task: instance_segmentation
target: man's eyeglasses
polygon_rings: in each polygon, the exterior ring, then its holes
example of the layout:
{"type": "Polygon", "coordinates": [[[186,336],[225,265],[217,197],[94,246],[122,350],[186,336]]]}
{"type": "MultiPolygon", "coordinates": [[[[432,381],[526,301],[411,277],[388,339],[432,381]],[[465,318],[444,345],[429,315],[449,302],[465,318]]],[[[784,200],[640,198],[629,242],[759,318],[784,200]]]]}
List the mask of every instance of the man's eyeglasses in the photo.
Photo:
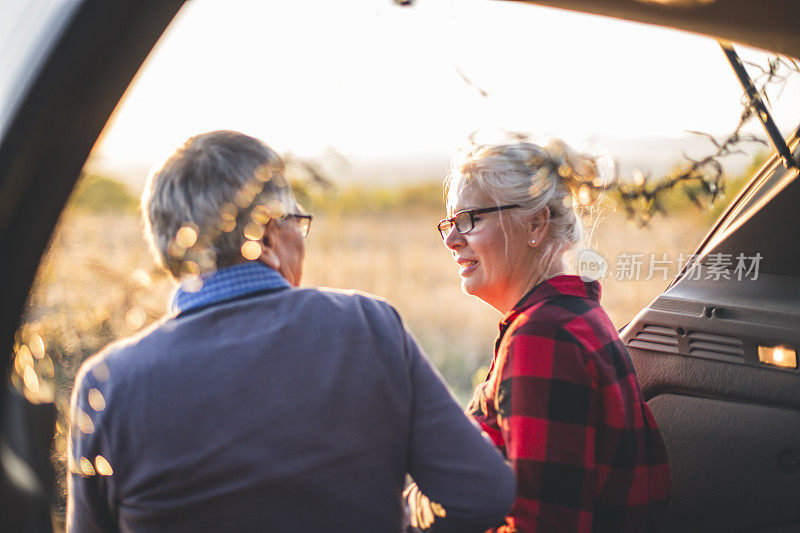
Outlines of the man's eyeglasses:
{"type": "Polygon", "coordinates": [[[298,221],[301,232],[304,238],[308,236],[310,229],[310,227],[313,217],[311,214],[305,214],[287,213],[276,220],[285,220],[289,218],[292,218],[298,221]]]}
{"type": "Polygon", "coordinates": [[[441,220],[438,224],[438,229],[443,239],[446,239],[454,226],[461,234],[466,234],[474,228],[476,215],[505,210],[520,207],[518,204],[511,204],[500,206],[460,211],[455,213],[453,217],[441,220]]]}

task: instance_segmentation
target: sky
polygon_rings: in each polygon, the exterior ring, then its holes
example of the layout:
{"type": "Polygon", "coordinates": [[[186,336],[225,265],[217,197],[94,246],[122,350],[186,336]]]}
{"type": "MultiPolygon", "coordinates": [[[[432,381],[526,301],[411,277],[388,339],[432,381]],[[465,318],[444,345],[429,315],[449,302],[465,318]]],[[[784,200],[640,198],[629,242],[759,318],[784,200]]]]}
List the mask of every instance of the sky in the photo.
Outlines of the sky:
{"type": "MultiPolygon", "coordinates": [[[[277,150],[311,157],[331,147],[344,155],[375,156],[453,151],[474,131],[489,141],[505,130],[560,136],[580,145],[605,136],[630,137],[679,137],[686,129],[721,134],[735,127],[741,108],[741,88],[715,40],[677,31],[517,3],[482,0],[420,0],[410,8],[397,7],[389,0],[251,0],[193,0],[180,12],[135,79],[95,148],[95,155],[144,165],[158,162],[191,135],[216,129],[235,129],[260,137],[277,150]]],[[[800,115],[797,82],[786,88],[775,117],[792,116],[783,127],[791,127],[800,115]]],[[[758,59],[761,55],[744,49],[744,59],[758,59]]]]}

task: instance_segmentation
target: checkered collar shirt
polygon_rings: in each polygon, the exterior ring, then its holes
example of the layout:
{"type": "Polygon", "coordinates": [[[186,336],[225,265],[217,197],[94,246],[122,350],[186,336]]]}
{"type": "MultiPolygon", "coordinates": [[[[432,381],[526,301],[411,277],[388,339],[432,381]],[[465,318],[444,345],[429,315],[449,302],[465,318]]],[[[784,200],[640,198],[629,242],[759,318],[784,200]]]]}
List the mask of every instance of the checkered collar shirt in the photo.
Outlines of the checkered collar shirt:
{"type": "Polygon", "coordinates": [[[492,366],[485,382],[478,386],[467,410],[483,428],[514,467],[518,481],[517,498],[504,525],[496,529],[497,533],[556,531],[583,532],[597,531],[636,532],[656,529],[667,506],[670,483],[666,452],[653,416],[641,393],[627,350],[608,316],[599,304],[600,286],[596,281],[586,283],[578,276],[559,275],[536,286],[501,320],[492,366]]]}
{"type": "Polygon", "coordinates": [[[174,314],[181,314],[253,294],[273,291],[290,287],[289,282],[273,269],[259,262],[248,262],[221,269],[210,275],[202,277],[202,284],[198,291],[191,291],[182,285],[178,287],[172,299],[171,310],[174,314]]]}
{"type": "Polygon", "coordinates": [[[572,275],[559,275],[542,282],[529,291],[503,318],[500,323],[501,332],[516,318],[527,309],[550,298],[561,296],[573,296],[581,298],[588,298],[599,303],[601,295],[601,287],[598,281],[584,282],[581,277],[572,275]]]}

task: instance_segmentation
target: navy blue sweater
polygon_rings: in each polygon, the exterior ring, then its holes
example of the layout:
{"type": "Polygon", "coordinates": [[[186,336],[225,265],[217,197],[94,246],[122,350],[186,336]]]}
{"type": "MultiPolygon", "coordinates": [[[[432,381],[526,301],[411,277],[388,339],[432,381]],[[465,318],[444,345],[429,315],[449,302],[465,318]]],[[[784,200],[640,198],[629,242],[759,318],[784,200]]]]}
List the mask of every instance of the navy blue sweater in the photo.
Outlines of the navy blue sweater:
{"type": "Polygon", "coordinates": [[[68,511],[68,531],[180,532],[214,531],[393,532],[402,531],[401,492],[408,472],[426,495],[444,507],[447,517],[436,522],[435,531],[482,531],[502,520],[514,499],[515,479],[499,453],[465,416],[390,305],[365,295],[327,290],[290,288],[259,295],[252,295],[165,319],[145,334],[113,345],[83,364],[74,388],[68,511]]]}

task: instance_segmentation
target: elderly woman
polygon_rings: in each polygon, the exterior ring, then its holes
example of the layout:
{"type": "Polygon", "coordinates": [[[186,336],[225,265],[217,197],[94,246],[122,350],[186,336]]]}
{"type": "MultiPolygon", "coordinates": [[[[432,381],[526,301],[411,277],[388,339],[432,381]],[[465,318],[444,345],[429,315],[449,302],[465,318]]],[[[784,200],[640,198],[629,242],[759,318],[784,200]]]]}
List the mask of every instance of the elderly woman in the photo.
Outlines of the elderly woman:
{"type": "Polygon", "coordinates": [[[501,531],[645,531],[658,525],[669,496],[669,472],[666,453],[655,422],[643,397],[625,347],[600,302],[600,284],[566,273],[564,254],[581,239],[582,229],[572,201],[573,197],[586,198],[597,169],[594,159],[575,155],[565,143],[556,140],[542,147],[527,142],[477,147],[453,168],[445,183],[448,217],[437,226],[457,265],[463,291],[486,302],[503,314],[491,368],[485,382],[478,386],[468,409],[505,455],[517,474],[517,499],[501,531]]]}

